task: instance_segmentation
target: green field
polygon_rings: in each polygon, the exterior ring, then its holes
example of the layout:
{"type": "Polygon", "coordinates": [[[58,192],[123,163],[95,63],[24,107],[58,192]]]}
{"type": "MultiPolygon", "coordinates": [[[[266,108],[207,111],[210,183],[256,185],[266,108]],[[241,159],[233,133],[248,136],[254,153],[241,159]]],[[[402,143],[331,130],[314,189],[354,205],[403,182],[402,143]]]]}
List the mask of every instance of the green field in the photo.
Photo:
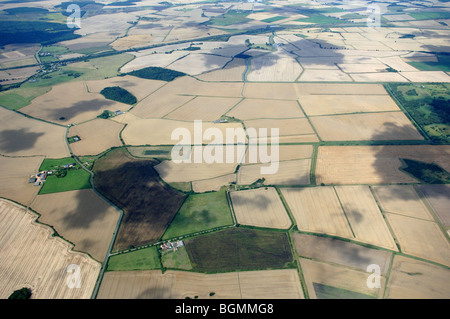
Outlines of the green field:
{"type": "Polygon", "coordinates": [[[111,256],[108,262],[107,271],[147,270],[160,269],[161,265],[158,251],[156,246],[152,246],[152,247],[140,249],[139,250],[116,255],[111,256]]]}
{"type": "Polygon", "coordinates": [[[348,23],[347,21],[332,17],[330,17],[318,14],[313,14],[315,15],[311,15],[307,18],[303,18],[295,20],[295,21],[311,23],[312,24],[337,24],[348,23]]]}
{"type": "Polygon", "coordinates": [[[407,63],[414,67],[421,71],[439,71],[450,72],[450,56],[444,55],[437,55],[438,62],[409,62],[407,63]]]}
{"type": "Polygon", "coordinates": [[[74,169],[68,169],[66,176],[62,177],[52,176],[48,176],[41,189],[39,193],[40,195],[45,194],[61,192],[75,190],[86,189],[91,188],[90,179],[90,174],[81,168],[74,169]]]}
{"type": "Polygon", "coordinates": [[[167,268],[176,269],[187,270],[191,270],[192,266],[188,255],[185,247],[181,247],[174,251],[162,252],[161,255],[161,262],[163,266],[163,267],[167,268]]]}
{"type": "Polygon", "coordinates": [[[260,21],[267,23],[277,22],[276,21],[287,19],[285,18],[287,17],[282,16],[274,16],[276,17],[268,18],[260,21]]]}
{"type": "Polygon", "coordinates": [[[419,12],[408,12],[408,16],[409,15],[415,19],[418,20],[428,20],[445,19],[449,19],[450,17],[450,12],[440,11],[442,12],[432,12],[423,11],[419,12]]]}
{"type": "Polygon", "coordinates": [[[314,290],[318,299],[376,299],[375,297],[341,288],[339,288],[323,284],[313,283],[314,290]]]}
{"type": "Polygon", "coordinates": [[[185,241],[186,248],[194,271],[201,272],[210,273],[264,269],[275,269],[292,267],[291,263],[293,259],[287,234],[283,232],[251,229],[239,227],[216,232],[190,239],[185,241]]]}
{"type": "Polygon", "coordinates": [[[390,83],[385,85],[386,89],[397,102],[426,134],[434,143],[450,143],[450,84],[442,83],[433,84],[417,83],[404,84],[396,83],[390,83]]]}
{"type": "Polygon", "coordinates": [[[208,23],[209,24],[215,26],[227,26],[235,24],[239,24],[246,23],[252,20],[246,17],[250,14],[250,10],[249,12],[240,12],[232,10],[231,10],[221,15],[214,17],[212,17],[208,23]]]}
{"type": "Polygon", "coordinates": [[[106,57],[97,58],[82,62],[78,62],[62,67],[58,70],[38,77],[37,81],[33,82],[28,81],[24,83],[18,88],[11,89],[6,91],[0,92],[0,105],[9,109],[17,110],[30,104],[33,99],[50,91],[52,86],[72,81],[93,80],[98,80],[115,76],[119,74],[118,69],[131,60],[134,56],[127,54],[119,54],[106,57]]]}
{"type": "Polygon", "coordinates": [[[224,187],[221,191],[201,194],[195,194],[191,195],[187,198],[167,230],[162,239],[167,239],[210,229],[227,225],[231,225],[233,222],[224,187]]]}

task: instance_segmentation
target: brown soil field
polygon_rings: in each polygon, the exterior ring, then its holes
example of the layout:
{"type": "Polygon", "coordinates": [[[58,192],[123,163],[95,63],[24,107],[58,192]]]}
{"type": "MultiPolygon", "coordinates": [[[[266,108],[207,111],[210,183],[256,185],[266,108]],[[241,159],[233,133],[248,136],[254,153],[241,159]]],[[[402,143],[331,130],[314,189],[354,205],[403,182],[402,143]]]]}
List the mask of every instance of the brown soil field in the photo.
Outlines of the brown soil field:
{"type": "Polygon", "coordinates": [[[200,299],[293,299],[304,298],[297,272],[291,268],[281,270],[273,270],[238,272],[215,274],[204,274],[170,270],[162,274],[160,270],[106,272],[98,294],[98,299],[184,299],[189,296],[192,300],[196,295],[200,299]],[[215,292],[214,296],[210,296],[210,292],[215,292]]]}
{"type": "Polygon", "coordinates": [[[282,161],[277,163],[273,162],[272,163],[243,165],[239,167],[238,176],[238,184],[243,185],[248,185],[253,183],[259,179],[264,178],[266,185],[305,185],[310,183],[310,177],[311,159],[300,159],[298,160],[282,161]],[[278,164],[278,170],[273,174],[261,174],[261,168],[266,167],[272,167],[274,170],[278,164]]]}
{"type": "Polygon", "coordinates": [[[369,112],[396,111],[400,110],[396,103],[392,99],[389,95],[363,95],[359,94],[349,95],[330,95],[307,95],[301,96],[299,100],[305,113],[309,116],[340,114],[350,113],[369,112]]]}
{"type": "Polygon", "coordinates": [[[420,191],[425,197],[425,198],[432,208],[438,217],[441,223],[445,226],[450,226],[450,213],[449,209],[450,205],[450,185],[419,185],[418,187],[420,191]]]}
{"type": "Polygon", "coordinates": [[[122,77],[115,77],[102,80],[85,81],[89,92],[96,93],[100,93],[103,88],[107,87],[111,87],[118,86],[128,91],[136,97],[138,102],[167,83],[165,81],[149,80],[140,78],[133,76],[127,75],[122,77]]]}
{"type": "Polygon", "coordinates": [[[447,299],[450,294],[450,270],[436,265],[413,259],[398,255],[395,255],[390,276],[386,289],[385,297],[391,299],[447,299]]]}
{"type": "Polygon", "coordinates": [[[424,203],[418,195],[413,186],[409,185],[387,185],[383,186],[371,186],[377,199],[380,204],[381,209],[387,212],[399,214],[433,221],[433,218],[424,203]]]}
{"type": "Polygon", "coordinates": [[[33,210],[40,214],[39,222],[52,226],[58,234],[75,245],[74,250],[85,252],[97,260],[103,263],[114,232],[119,216],[119,212],[96,194],[93,190],[89,189],[79,190],[40,195],[36,197],[31,206],[33,210]]]}
{"type": "Polygon", "coordinates": [[[31,116],[60,124],[66,125],[83,122],[95,118],[106,110],[114,111],[118,110],[125,111],[129,109],[129,105],[106,99],[100,93],[88,93],[84,82],[72,82],[53,86],[51,91],[34,99],[31,104],[21,109],[22,112],[31,116]]]}
{"type": "Polygon", "coordinates": [[[372,264],[376,264],[380,266],[381,275],[386,275],[392,257],[392,253],[382,250],[372,249],[352,243],[336,239],[298,233],[293,233],[292,237],[295,248],[299,256],[337,264],[349,267],[363,271],[367,270],[368,265],[372,264]]]}
{"type": "Polygon", "coordinates": [[[49,227],[35,222],[37,215],[28,211],[24,208],[5,200],[0,200],[0,215],[2,222],[0,229],[0,247],[1,245],[0,258],[2,262],[2,270],[0,274],[0,298],[6,299],[16,290],[26,287],[31,289],[32,293],[31,299],[87,299],[91,297],[101,265],[84,254],[72,251],[72,246],[61,238],[52,237],[53,231],[49,227]],[[73,264],[78,266],[80,278],[80,288],[71,288],[68,284],[75,273],[67,271],[68,266],[73,264]]]}
{"type": "Polygon", "coordinates": [[[436,163],[448,171],[450,171],[450,164],[447,160],[450,154],[450,147],[446,145],[437,146],[421,145],[393,146],[324,146],[318,148],[318,153],[316,171],[316,183],[335,184],[368,184],[391,183],[418,183],[416,179],[406,174],[399,170],[402,165],[399,158],[406,158],[431,163],[436,163]]]}
{"type": "Polygon", "coordinates": [[[241,98],[232,98],[210,97],[196,97],[196,98],[188,102],[165,116],[165,118],[176,120],[192,121],[196,120],[209,121],[216,121],[229,110],[238,103],[240,102],[241,98]]]}
{"type": "Polygon", "coordinates": [[[28,118],[17,113],[0,107],[0,154],[11,156],[28,156],[39,155],[60,158],[69,156],[69,151],[65,142],[65,137],[66,129],[59,126],[28,118]]]}
{"type": "MultiPolygon", "coordinates": [[[[314,284],[323,284],[337,288],[349,290],[354,292],[371,296],[377,298],[382,296],[383,288],[374,288],[372,289],[367,287],[367,279],[371,273],[356,270],[341,266],[300,258],[300,262],[308,291],[309,295],[309,298],[314,299],[318,298],[315,291],[314,284]]],[[[382,275],[381,278],[381,287],[384,287],[385,279],[382,275]]]]}
{"type": "Polygon", "coordinates": [[[339,186],[335,187],[338,196],[345,213],[350,223],[352,229],[355,236],[355,240],[392,250],[397,251],[397,247],[387,226],[375,200],[370,190],[369,186],[358,186],[339,186]]]}
{"type": "Polygon", "coordinates": [[[292,223],[281,201],[275,188],[269,187],[271,188],[262,188],[232,192],[231,191],[230,196],[238,224],[262,227],[284,229],[288,229],[292,223]]]}
{"type": "Polygon", "coordinates": [[[0,197],[11,199],[24,205],[29,205],[40,189],[40,187],[36,187],[33,183],[28,183],[29,177],[37,173],[41,164],[45,157],[23,157],[19,158],[0,156],[0,197]]]}
{"type": "Polygon", "coordinates": [[[194,192],[199,193],[211,191],[219,191],[222,186],[225,186],[230,184],[231,183],[236,181],[236,175],[234,174],[230,174],[226,175],[214,178],[202,180],[193,181],[192,184],[192,188],[194,192]]]}
{"type": "Polygon", "coordinates": [[[125,149],[116,149],[96,161],[94,165],[94,184],[97,190],[118,206],[124,210],[124,214],[113,249],[120,250],[127,249],[131,246],[137,246],[158,240],[162,235],[185,199],[185,195],[162,183],[154,167],[158,162],[154,160],[138,160],[127,153],[125,149]]]}
{"type": "Polygon", "coordinates": [[[340,204],[337,196],[333,187],[317,187],[311,188],[282,188],[281,192],[287,203],[297,223],[298,230],[329,234],[346,238],[353,238],[352,232],[348,222],[340,204]]]}
{"type": "Polygon", "coordinates": [[[325,141],[344,141],[367,140],[423,140],[423,137],[417,130],[404,113],[400,112],[367,113],[363,114],[353,114],[326,116],[310,117],[311,122],[321,139],[325,141]],[[402,128],[400,129],[392,129],[394,128],[402,128]]]}
{"type": "Polygon", "coordinates": [[[440,228],[436,223],[404,216],[392,214],[386,214],[387,220],[391,227],[399,243],[401,249],[404,253],[430,260],[450,267],[450,245],[446,237],[440,228]]]}
{"type": "Polygon", "coordinates": [[[244,99],[244,100],[227,113],[226,115],[232,117],[242,120],[261,119],[283,119],[305,117],[297,102],[295,101],[291,101],[259,99],[244,99]]]}
{"type": "Polygon", "coordinates": [[[81,140],[70,144],[73,153],[77,155],[96,155],[112,147],[121,146],[123,145],[119,138],[119,134],[123,127],[123,125],[110,120],[100,119],[96,119],[94,120],[73,126],[69,130],[69,136],[79,136],[81,140]]]}

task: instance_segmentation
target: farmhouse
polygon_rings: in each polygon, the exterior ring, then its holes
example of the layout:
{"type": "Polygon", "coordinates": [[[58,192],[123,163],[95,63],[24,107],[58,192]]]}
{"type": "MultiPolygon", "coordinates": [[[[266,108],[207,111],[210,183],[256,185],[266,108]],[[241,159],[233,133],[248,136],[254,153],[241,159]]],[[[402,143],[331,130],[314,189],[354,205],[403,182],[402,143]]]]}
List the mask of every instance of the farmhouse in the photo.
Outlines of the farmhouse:
{"type": "Polygon", "coordinates": [[[163,244],[159,247],[162,247],[160,248],[166,251],[174,251],[178,250],[179,247],[184,247],[184,242],[180,240],[178,241],[173,243],[169,241],[168,242],[163,244]]]}

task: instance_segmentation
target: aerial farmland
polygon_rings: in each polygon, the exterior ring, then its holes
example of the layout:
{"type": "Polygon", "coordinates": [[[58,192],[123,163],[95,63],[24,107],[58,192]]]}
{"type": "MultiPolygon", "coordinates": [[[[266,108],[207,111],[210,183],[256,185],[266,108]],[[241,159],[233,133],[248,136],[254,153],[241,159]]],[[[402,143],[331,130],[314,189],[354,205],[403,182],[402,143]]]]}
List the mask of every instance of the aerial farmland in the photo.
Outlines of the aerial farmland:
{"type": "Polygon", "coordinates": [[[252,299],[256,300],[297,299],[450,299],[450,4],[442,0],[403,2],[383,1],[241,0],[207,1],[173,0],[12,1],[0,0],[0,271],[0,299],[252,299]]]}

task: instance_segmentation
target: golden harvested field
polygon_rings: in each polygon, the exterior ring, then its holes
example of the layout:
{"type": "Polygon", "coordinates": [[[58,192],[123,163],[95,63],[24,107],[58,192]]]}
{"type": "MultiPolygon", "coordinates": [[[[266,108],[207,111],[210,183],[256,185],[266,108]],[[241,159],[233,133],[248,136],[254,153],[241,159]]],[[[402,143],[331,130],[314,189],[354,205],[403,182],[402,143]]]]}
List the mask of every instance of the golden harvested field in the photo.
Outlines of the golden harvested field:
{"type": "Polygon", "coordinates": [[[242,97],[242,91],[244,84],[243,82],[232,83],[230,82],[219,83],[211,82],[203,82],[189,76],[185,76],[176,79],[165,86],[164,89],[175,94],[195,95],[200,96],[234,97],[242,97]]]}
{"type": "Polygon", "coordinates": [[[118,39],[111,44],[112,47],[116,50],[127,50],[131,48],[135,48],[145,46],[147,46],[149,42],[152,42],[153,38],[153,37],[147,34],[144,34],[140,35],[129,35],[118,39]]]}
{"type": "Polygon", "coordinates": [[[0,154],[11,156],[25,156],[42,155],[56,158],[60,158],[69,156],[69,151],[65,142],[65,137],[66,129],[59,126],[28,118],[17,113],[0,107],[0,154]]]}
{"type": "Polygon", "coordinates": [[[232,117],[242,120],[261,119],[281,119],[305,117],[299,105],[296,101],[284,100],[252,99],[245,99],[229,111],[226,115],[232,117]]]}
{"type": "Polygon", "coordinates": [[[230,192],[230,196],[236,218],[239,224],[270,228],[287,229],[292,225],[291,221],[275,188],[269,187],[234,192],[230,192]]]}
{"type": "Polygon", "coordinates": [[[230,184],[231,183],[236,181],[236,174],[226,174],[228,175],[221,176],[214,178],[203,180],[192,181],[192,188],[194,192],[199,193],[211,191],[219,191],[222,186],[225,186],[230,184]]]}
{"type": "Polygon", "coordinates": [[[412,185],[386,185],[382,186],[371,186],[382,210],[387,212],[399,214],[411,217],[419,218],[433,221],[433,218],[424,203],[421,199],[412,185]]]}
{"type": "Polygon", "coordinates": [[[247,83],[246,81],[243,94],[247,98],[266,99],[297,100],[298,96],[296,89],[293,83],[247,83]]]}
{"type": "Polygon", "coordinates": [[[311,159],[300,159],[298,160],[293,160],[277,162],[273,162],[262,164],[255,164],[243,165],[239,167],[237,183],[241,185],[249,185],[255,182],[259,179],[265,178],[264,185],[306,185],[310,183],[310,177],[311,159]],[[262,167],[265,170],[273,170],[271,175],[270,173],[261,172],[262,167]]]}
{"type": "Polygon", "coordinates": [[[350,76],[340,70],[332,70],[332,69],[324,71],[322,70],[309,69],[305,69],[301,75],[298,81],[301,82],[303,81],[308,82],[319,82],[323,81],[328,82],[340,81],[347,82],[353,82],[350,76]]]}
{"type": "Polygon", "coordinates": [[[28,183],[29,177],[37,173],[41,164],[44,159],[42,156],[30,157],[17,157],[19,158],[0,156],[0,197],[11,199],[24,205],[29,205],[38,192],[40,188],[28,183]]]}
{"type": "MultiPolygon", "coordinates": [[[[190,122],[178,121],[166,119],[139,119],[130,114],[125,114],[125,116],[118,116],[116,120],[128,124],[122,132],[122,137],[126,145],[173,145],[177,144],[181,141],[182,137],[176,135],[172,141],[172,132],[178,128],[184,128],[190,131],[192,144],[193,143],[194,133],[194,123],[190,122]]],[[[227,128],[233,129],[242,128],[241,123],[219,123],[206,122],[202,123],[203,133],[209,128],[217,128],[221,130],[225,142],[226,132],[227,128]]],[[[211,141],[205,141],[205,143],[209,143],[211,141]]]]}
{"type": "Polygon", "coordinates": [[[335,187],[338,196],[342,206],[351,226],[353,232],[355,236],[355,240],[396,251],[398,250],[393,238],[385,222],[382,214],[370,190],[369,186],[358,186],[339,186],[335,187]]]}
{"type": "Polygon", "coordinates": [[[223,68],[231,59],[230,58],[207,54],[191,54],[175,61],[166,67],[167,68],[181,72],[191,75],[198,75],[210,71],[223,68]]]}
{"type": "Polygon", "coordinates": [[[399,111],[399,108],[389,95],[360,95],[362,94],[346,95],[341,94],[337,95],[307,95],[301,96],[299,100],[305,113],[309,116],[340,114],[350,113],[371,112],[394,111],[399,111]]]}
{"type": "Polygon", "coordinates": [[[352,95],[356,93],[359,95],[369,95],[367,96],[376,95],[388,95],[382,84],[346,83],[302,83],[300,84],[294,84],[294,86],[299,95],[298,96],[299,99],[301,96],[310,95],[352,95]]]}
{"type": "Polygon", "coordinates": [[[189,54],[185,51],[175,51],[170,54],[160,53],[162,54],[154,54],[148,53],[144,55],[140,54],[146,51],[139,51],[138,53],[134,52],[135,58],[131,61],[126,64],[122,67],[119,72],[126,73],[148,67],[152,66],[159,67],[165,67],[167,66],[176,60],[189,54]]]}
{"type": "Polygon", "coordinates": [[[339,202],[338,198],[333,187],[317,187],[311,188],[282,188],[281,191],[295,219],[300,230],[333,235],[348,238],[353,238],[352,232],[346,217],[339,202]]]}
{"type": "Polygon", "coordinates": [[[392,257],[392,253],[382,250],[373,249],[337,239],[316,236],[298,233],[293,233],[292,237],[295,248],[299,256],[337,264],[349,267],[363,271],[366,271],[368,266],[371,264],[376,264],[380,266],[381,275],[386,275],[392,257]]]}
{"type": "Polygon", "coordinates": [[[343,72],[348,73],[360,73],[377,72],[381,72],[385,70],[387,66],[383,63],[375,63],[371,64],[367,63],[366,64],[354,63],[342,63],[338,64],[338,66],[343,72]]]}
{"type": "MultiPolygon", "coordinates": [[[[278,145],[278,155],[279,161],[287,161],[301,159],[311,158],[313,153],[313,145],[278,145]]],[[[261,150],[257,148],[255,144],[252,144],[247,147],[245,159],[241,164],[249,164],[252,156],[257,155],[256,162],[261,164],[261,160],[259,152],[261,150]],[[249,154],[252,153],[252,155],[249,154]]],[[[271,156],[271,149],[269,144],[268,147],[268,156],[271,156]]],[[[252,163],[256,161],[253,158],[252,163]]]]}
{"type": "Polygon", "coordinates": [[[385,298],[394,299],[447,299],[450,294],[450,270],[436,265],[398,255],[395,256],[385,294],[385,298]]]}
{"type": "Polygon", "coordinates": [[[96,119],[94,120],[73,126],[69,130],[69,136],[79,136],[81,140],[70,144],[73,153],[77,155],[96,155],[112,147],[121,146],[122,144],[119,138],[119,134],[123,127],[123,125],[113,121],[102,119],[96,119]]]}
{"type": "Polygon", "coordinates": [[[160,270],[140,271],[121,271],[105,273],[98,295],[98,299],[184,299],[189,296],[192,300],[196,295],[200,299],[257,299],[295,299],[304,298],[297,272],[293,269],[284,269],[282,270],[274,270],[239,272],[216,274],[204,274],[169,270],[162,274],[160,270]],[[214,296],[209,296],[210,292],[215,292],[214,296]]]}
{"type": "Polygon", "coordinates": [[[0,229],[0,259],[3,260],[0,275],[0,298],[6,299],[16,290],[27,287],[32,289],[32,299],[86,299],[91,297],[101,265],[84,254],[72,251],[72,246],[61,238],[52,237],[53,231],[47,226],[35,223],[37,216],[22,207],[5,200],[0,200],[0,215],[2,222],[0,229]],[[71,288],[68,282],[75,273],[66,270],[71,264],[77,265],[80,272],[80,288],[71,288]]]}
{"type": "Polygon", "coordinates": [[[176,109],[181,106],[195,98],[195,96],[184,95],[176,94],[171,93],[161,89],[139,102],[130,112],[140,117],[145,118],[159,118],[163,117],[176,109]]]}
{"type": "Polygon", "coordinates": [[[279,82],[294,82],[303,70],[299,63],[292,57],[288,55],[270,53],[260,57],[252,58],[250,62],[249,72],[246,76],[247,80],[253,82],[264,82],[268,81],[279,82]]]}
{"type": "Polygon", "coordinates": [[[404,216],[392,214],[386,214],[387,220],[391,227],[399,243],[401,249],[404,253],[430,260],[450,267],[450,245],[446,237],[440,228],[436,223],[432,222],[404,216]]]}
{"type": "Polygon", "coordinates": [[[245,60],[239,58],[235,58],[227,64],[223,67],[225,68],[217,70],[201,74],[197,78],[203,81],[213,81],[211,82],[220,81],[243,81],[243,75],[246,69],[245,60]]]}
{"type": "Polygon", "coordinates": [[[213,163],[209,164],[204,162],[202,163],[177,163],[166,160],[155,166],[155,169],[163,180],[168,183],[179,182],[186,182],[209,179],[215,178],[220,176],[234,173],[238,164],[234,163],[213,163]]]}
{"type": "Polygon", "coordinates": [[[399,73],[391,72],[379,72],[375,73],[353,73],[348,75],[356,82],[407,82],[409,81],[402,76],[403,72],[400,75],[399,73]]]}
{"type": "Polygon", "coordinates": [[[409,175],[399,170],[402,165],[399,158],[407,158],[430,163],[434,162],[448,171],[450,170],[450,165],[448,158],[450,155],[450,146],[444,145],[437,146],[427,145],[410,145],[406,146],[396,145],[390,146],[324,146],[318,148],[318,153],[316,171],[316,183],[335,184],[369,184],[392,183],[417,183],[418,181],[409,175]]]}
{"type": "Polygon", "coordinates": [[[449,83],[450,81],[450,76],[444,72],[442,71],[421,71],[419,72],[402,72],[402,75],[410,81],[413,82],[444,82],[449,83]]]}
{"type": "Polygon", "coordinates": [[[419,185],[418,188],[432,208],[438,217],[441,223],[445,226],[450,226],[450,213],[449,209],[450,205],[450,185],[419,185]]]}
{"type": "Polygon", "coordinates": [[[193,120],[212,121],[210,122],[217,120],[240,101],[240,98],[216,97],[196,97],[196,98],[188,102],[165,116],[165,118],[176,120],[185,121],[195,121],[193,120]]]}
{"type": "Polygon", "coordinates": [[[116,111],[117,110],[125,111],[129,109],[129,105],[106,99],[100,94],[96,93],[88,93],[86,89],[85,82],[74,82],[57,85],[52,87],[51,91],[34,99],[31,104],[21,109],[23,113],[55,123],[66,125],[83,122],[95,118],[106,110],[116,111]]]}
{"type": "Polygon", "coordinates": [[[368,113],[360,114],[353,114],[326,116],[310,117],[311,122],[321,139],[325,141],[386,140],[422,140],[424,139],[404,113],[400,111],[398,112],[368,113]]]}
{"type": "Polygon", "coordinates": [[[38,195],[31,205],[32,209],[41,215],[38,221],[48,225],[52,225],[58,234],[75,245],[74,250],[85,252],[97,260],[103,262],[119,217],[119,212],[96,194],[93,190],[87,189],[38,195]]]}
{"type": "MultiPolygon", "coordinates": [[[[309,298],[314,299],[318,299],[318,297],[315,290],[314,283],[319,284],[323,284],[337,288],[345,289],[354,292],[370,296],[374,298],[380,298],[383,292],[383,288],[368,288],[367,283],[367,279],[371,273],[363,271],[356,270],[341,266],[329,264],[322,262],[299,258],[309,295],[309,298]]],[[[381,287],[384,287],[385,277],[381,275],[381,287]]]]}
{"type": "MultiPolygon", "coordinates": [[[[267,119],[247,120],[243,122],[247,130],[252,129],[250,128],[256,129],[257,135],[257,139],[253,139],[251,140],[262,142],[266,141],[268,144],[272,139],[272,130],[278,129],[279,143],[298,142],[317,142],[318,140],[312,127],[307,118],[294,118],[290,119],[267,119]],[[267,129],[267,136],[264,138],[260,133],[260,129],[267,129]]],[[[278,136],[274,134],[273,136],[278,136]]]]}
{"type": "Polygon", "coordinates": [[[139,102],[141,100],[158,89],[167,83],[164,81],[151,80],[139,78],[134,76],[127,75],[122,77],[116,77],[100,80],[86,81],[87,88],[89,92],[96,93],[100,93],[103,88],[107,87],[111,87],[118,86],[128,91],[136,97],[139,102]]]}

